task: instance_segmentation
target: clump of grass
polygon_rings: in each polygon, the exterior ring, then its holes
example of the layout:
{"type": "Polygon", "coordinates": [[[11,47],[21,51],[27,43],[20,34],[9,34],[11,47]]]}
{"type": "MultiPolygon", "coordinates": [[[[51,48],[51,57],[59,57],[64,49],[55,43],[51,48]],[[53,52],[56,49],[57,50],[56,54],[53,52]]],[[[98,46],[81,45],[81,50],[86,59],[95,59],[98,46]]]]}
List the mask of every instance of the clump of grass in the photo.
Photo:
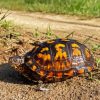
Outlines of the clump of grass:
{"type": "Polygon", "coordinates": [[[58,39],[60,37],[55,34],[54,33],[51,28],[50,25],[47,29],[46,34],[45,32],[45,37],[49,39],[54,38],[58,39]]]}
{"type": "Polygon", "coordinates": [[[17,26],[16,26],[10,21],[6,21],[5,18],[9,15],[8,11],[3,14],[2,13],[2,9],[0,14],[2,14],[1,18],[0,19],[0,32],[1,30],[0,35],[0,42],[1,42],[3,46],[7,46],[9,43],[9,41],[10,43],[12,39],[18,40],[18,37],[22,35],[21,34],[20,32],[16,32],[15,30],[17,26]]]}
{"type": "MultiPolygon", "coordinates": [[[[98,44],[99,45],[96,44],[92,46],[92,50],[94,54],[99,51],[100,51],[100,45],[98,44]]],[[[97,70],[98,68],[99,74],[100,72],[100,58],[98,56],[96,59],[97,70]]]]}
{"type": "Polygon", "coordinates": [[[7,30],[8,28],[9,30],[12,26],[12,22],[11,21],[7,21],[5,20],[0,22],[0,27],[1,27],[7,30]]]}
{"type": "Polygon", "coordinates": [[[99,67],[100,63],[100,58],[97,58],[96,61],[97,67],[99,67]]]}
{"type": "Polygon", "coordinates": [[[17,1],[11,0],[0,0],[0,5],[1,9],[2,7],[7,9],[16,10],[21,10],[30,11],[34,12],[32,11],[45,12],[54,13],[65,14],[78,15],[91,16],[100,17],[100,0],[15,0],[17,1]]]}
{"type": "Polygon", "coordinates": [[[10,14],[8,12],[10,11],[8,11],[4,13],[2,12],[2,8],[0,11],[1,16],[0,17],[0,27],[4,28],[5,29],[10,29],[8,28],[12,27],[12,22],[10,21],[6,21],[5,18],[10,14]]]}
{"type": "Polygon", "coordinates": [[[33,36],[35,38],[36,38],[40,35],[39,34],[38,28],[36,28],[34,33],[33,36]]]}
{"type": "Polygon", "coordinates": [[[92,50],[94,52],[99,49],[100,49],[100,45],[93,45],[92,50]]]}
{"type": "Polygon", "coordinates": [[[20,32],[16,32],[15,29],[18,27],[14,25],[12,21],[10,21],[2,20],[0,23],[0,28],[2,28],[4,30],[0,33],[6,35],[8,37],[17,37],[21,35],[21,33],[20,32]]]}
{"type": "Polygon", "coordinates": [[[38,40],[38,38],[51,39],[53,37],[58,37],[54,34],[53,33],[53,32],[50,26],[48,27],[46,32],[39,32],[39,29],[37,27],[35,30],[32,34],[33,38],[37,38],[38,40]]]}
{"type": "Polygon", "coordinates": [[[47,28],[46,36],[49,37],[53,34],[53,33],[50,26],[47,28]]]}

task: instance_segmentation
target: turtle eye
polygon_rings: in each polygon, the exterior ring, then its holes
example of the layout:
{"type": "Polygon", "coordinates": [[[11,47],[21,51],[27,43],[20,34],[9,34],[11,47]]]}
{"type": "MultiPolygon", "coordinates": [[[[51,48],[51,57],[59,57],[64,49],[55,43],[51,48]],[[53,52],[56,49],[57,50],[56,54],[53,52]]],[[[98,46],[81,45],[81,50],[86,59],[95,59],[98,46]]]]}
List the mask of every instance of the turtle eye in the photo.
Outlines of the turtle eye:
{"type": "Polygon", "coordinates": [[[13,59],[13,62],[17,62],[17,59],[13,59]]]}
{"type": "Polygon", "coordinates": [[[12,62],[13,64],[17,64],[18,63],[18,59],[12,58],[12,62]]]}

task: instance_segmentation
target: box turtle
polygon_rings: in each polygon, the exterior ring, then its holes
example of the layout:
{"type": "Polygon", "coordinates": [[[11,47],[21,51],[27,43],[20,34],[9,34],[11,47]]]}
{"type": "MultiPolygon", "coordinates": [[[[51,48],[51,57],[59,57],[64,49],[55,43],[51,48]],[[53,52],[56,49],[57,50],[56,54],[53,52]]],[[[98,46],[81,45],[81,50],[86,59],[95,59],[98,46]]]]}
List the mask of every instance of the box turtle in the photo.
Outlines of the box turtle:
{"type": "Polygon", "coordinates": [[[66,39],[62,38],[64,39],[59,39],[49,40],[45,42],[35,44],[34,48],[30,51],[28,52],[23,56],[17,56],[11,57],[9,58],[9,62],[11,65],[13,67],[19,72],[23,75],[28,79],[32,81],[38,81],[40,80],[44,82],[53,82],[65,80],[65,79],[70,78],[74,76],[90,72],[95,69],[95,62],[93,57],[89,50],[85,45],[80,43],[76,40],[72,39],[66,39]]]}

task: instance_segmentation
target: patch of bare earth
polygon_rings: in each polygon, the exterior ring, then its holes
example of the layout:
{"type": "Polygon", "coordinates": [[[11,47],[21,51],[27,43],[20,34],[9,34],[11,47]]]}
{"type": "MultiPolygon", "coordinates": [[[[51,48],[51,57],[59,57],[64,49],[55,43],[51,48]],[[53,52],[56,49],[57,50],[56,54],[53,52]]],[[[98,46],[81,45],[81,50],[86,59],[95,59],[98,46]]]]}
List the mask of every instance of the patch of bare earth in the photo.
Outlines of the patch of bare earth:
{"type": "MultiPolygon", "coordinates": [[[[99,45],[100,43],[100,19],[91,19],[83,20],[77,17],[73,17],[64,15],[65,16],[59,15],[50,15],[38,13],[31,13],[15,12],[11,12],[11,14],[5,19],[14,21],[15,24],[22,25],[23,28],[19,29],[19,28],[14,29],[11,33],[9,30],[4,29],[0,26],[0,100],[100,100],[100,64],[97,69],[97,70],[93,72],[93,78],[95,78],[95,80],[89,80],[84,77],[75,77],[71,79],[69,79],[63,82],[52,83],[48,84],[47,88],[51,89],[48,91],[35,91],[36,85],[29,82],[22,76],[18,73],[12,69],[8,63],[8,60],[10,56],[15,55],[16,51],[19,55],[25,54],[28,51],[34,47],[29,43],[31,43],[38,40],[40,41],[44,41],[49,39],[56,38],[55,35],[59,37],[63,37],[67,36],[70,32],[75,32],[72,38],[79,40],[81,42],[93,35],[93,37],[85,44],[91,49],[93,45],[99,45]],[[51,30],[55,33],[50,35],[46,34],[47,29],[50,25],[51,29],[51,30]],[[35,34],[34,31],[37,27],[39,31],[41,31],[42,32],[37,35],[35,34]],[[21,33],[19,36],[11,34],[14,32],[15,34],[16,32],[21,33]],[[8,33],[10,34],[5,34],[8,33]]],[[[96,50],[94,54],[96,58],[100,58],[100,50],[96,50]]]]}

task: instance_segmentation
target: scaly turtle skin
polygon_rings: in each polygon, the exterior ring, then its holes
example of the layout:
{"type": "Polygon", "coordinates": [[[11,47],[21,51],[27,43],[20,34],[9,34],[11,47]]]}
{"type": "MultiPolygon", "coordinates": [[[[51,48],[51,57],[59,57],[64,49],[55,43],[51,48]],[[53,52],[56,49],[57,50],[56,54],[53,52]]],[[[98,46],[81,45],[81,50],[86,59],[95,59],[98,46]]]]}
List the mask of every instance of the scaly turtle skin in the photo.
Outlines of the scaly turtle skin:
{"type": "Polygon", "coordinates": [[[71,39],[56,39],[54,40],[50,40],[36,45],[35,48],[34,48],[23,57],[21,57],[19,56],[10,58],[9,62],[13,65],[15,69],[26,77],[30,80],[34,81],[34,80],[38,81],[41,80],[44,82],[53,82],[65,80],[65,79],[70,78],[77,75],[87,73],[92,71],[95,67],[95,62],[92,55],[91,55],[90,51],[85,45],[80,43],[75,40],[71,39]]]}

